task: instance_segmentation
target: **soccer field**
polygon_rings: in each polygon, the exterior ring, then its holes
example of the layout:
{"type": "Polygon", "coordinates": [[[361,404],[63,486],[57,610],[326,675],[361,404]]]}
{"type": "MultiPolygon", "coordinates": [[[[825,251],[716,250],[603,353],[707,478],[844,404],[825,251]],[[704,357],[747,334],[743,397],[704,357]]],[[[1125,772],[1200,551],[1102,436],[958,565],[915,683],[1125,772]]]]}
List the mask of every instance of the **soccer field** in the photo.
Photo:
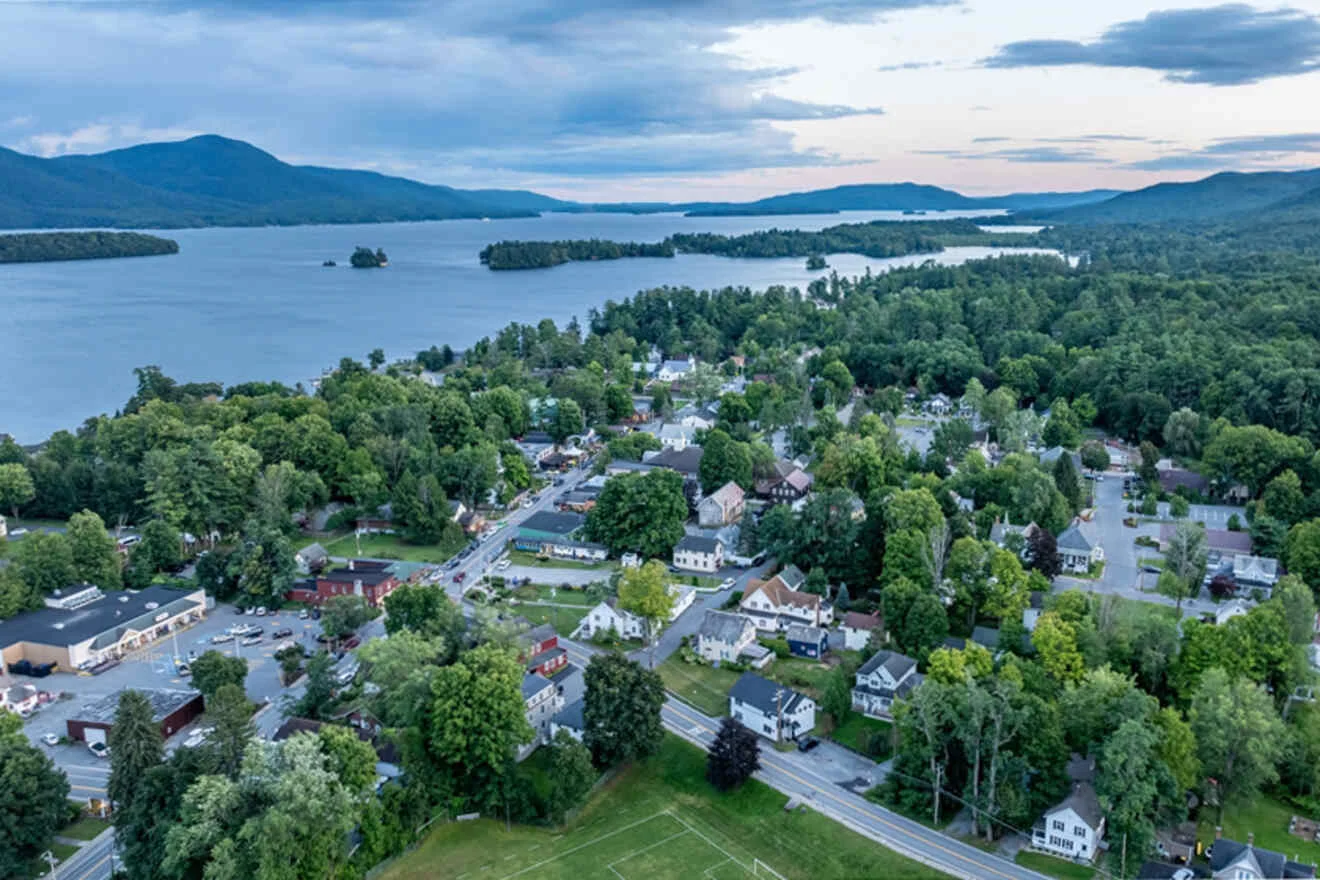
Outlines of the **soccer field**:
{"type": "Polygon", "coordinates": [[[560,836],[551,847],[532,846],[521,852],[491,853],[491,863],[457,876],[456,880],[466,880],[479,876],[513,880],[523,878],[578,880],[688,880],[695,877],[710,880],[751,880],[756,877],[782,880],[781,876],[756,858],[729,850],[730,843],[717,841],[710,830],[700,828],[692,817],[685,818],[670,809],[634,821],[612,830],[583,828],[570,835],[560,836]]]}

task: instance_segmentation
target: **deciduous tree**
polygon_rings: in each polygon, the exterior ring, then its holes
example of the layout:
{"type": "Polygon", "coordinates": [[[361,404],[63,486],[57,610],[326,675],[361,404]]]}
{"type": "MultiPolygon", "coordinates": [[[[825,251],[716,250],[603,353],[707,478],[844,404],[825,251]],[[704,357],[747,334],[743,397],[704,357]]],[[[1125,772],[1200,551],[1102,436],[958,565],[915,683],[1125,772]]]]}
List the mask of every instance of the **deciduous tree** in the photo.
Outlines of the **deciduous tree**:
{"type": "Polygon", "coordinates": [[[658,674],[618,653],[594,656],[585,671],[584,744],[590,749],[597,767],[606,768],[627,761],[644,758],[658,751],[664,735],[661,719],[661,708],[665,700],[663,683],[658,674]]]}

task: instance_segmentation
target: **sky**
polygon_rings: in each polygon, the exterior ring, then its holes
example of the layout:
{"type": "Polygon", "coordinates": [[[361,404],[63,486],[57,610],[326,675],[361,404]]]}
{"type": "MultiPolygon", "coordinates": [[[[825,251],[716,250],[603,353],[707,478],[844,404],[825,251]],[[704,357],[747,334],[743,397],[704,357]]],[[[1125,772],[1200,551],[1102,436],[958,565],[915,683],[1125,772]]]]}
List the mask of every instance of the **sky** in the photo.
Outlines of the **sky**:
{"type": "Polygon", "coordinates": [[[1283,5],[1125,0],[1085,3],[1048,0],[321,0],[0,0],[0,31],[9,36],[0,58],[0,145],[50,157],[213,133],[246,140],[292,163],[363,168],[461,187],[526,188],[577,200],[733,200],[854,183],[917,181],[972,194],[1137,187],[1224,171],[1320,167],[1320,0],[1290,0],[1283,5]]]}

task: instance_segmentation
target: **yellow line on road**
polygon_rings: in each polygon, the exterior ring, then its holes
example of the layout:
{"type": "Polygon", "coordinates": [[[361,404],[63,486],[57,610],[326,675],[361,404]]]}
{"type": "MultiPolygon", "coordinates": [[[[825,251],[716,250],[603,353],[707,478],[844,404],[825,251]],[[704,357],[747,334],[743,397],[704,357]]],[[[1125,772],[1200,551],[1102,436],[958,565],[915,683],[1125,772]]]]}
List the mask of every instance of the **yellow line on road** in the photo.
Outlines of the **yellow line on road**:
{"type": "Polygon", "coordinates": [[[87,880],[95,875],[96,871],[110,859],[112,855],[107,855],[93,865],[85,872],[80,876],[79,880],[87,880]]]}

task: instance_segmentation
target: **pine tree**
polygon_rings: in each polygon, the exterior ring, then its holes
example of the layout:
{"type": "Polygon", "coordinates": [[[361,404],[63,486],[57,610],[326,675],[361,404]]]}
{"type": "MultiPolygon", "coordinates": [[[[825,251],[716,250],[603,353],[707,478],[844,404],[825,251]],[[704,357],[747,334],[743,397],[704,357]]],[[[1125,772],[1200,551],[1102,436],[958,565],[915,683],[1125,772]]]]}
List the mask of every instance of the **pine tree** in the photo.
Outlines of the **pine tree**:
{"type": "Polygon", "coordinates": [[[734,719],[725,717],[708,753],[707,778],[719,791],[729,791],[740,786],[760,768],[759,757],[759,743],[756,735],[734,719]]]}
{"type": "Polygon", "coordinates": [[[108,741],[112,769],[106,789],[117,813],[130,807],[138,785],[148,771],[161,763],[163,756],[163,740],[149,699],[139,691],[127,690],[121,694],[108,741]]]}

